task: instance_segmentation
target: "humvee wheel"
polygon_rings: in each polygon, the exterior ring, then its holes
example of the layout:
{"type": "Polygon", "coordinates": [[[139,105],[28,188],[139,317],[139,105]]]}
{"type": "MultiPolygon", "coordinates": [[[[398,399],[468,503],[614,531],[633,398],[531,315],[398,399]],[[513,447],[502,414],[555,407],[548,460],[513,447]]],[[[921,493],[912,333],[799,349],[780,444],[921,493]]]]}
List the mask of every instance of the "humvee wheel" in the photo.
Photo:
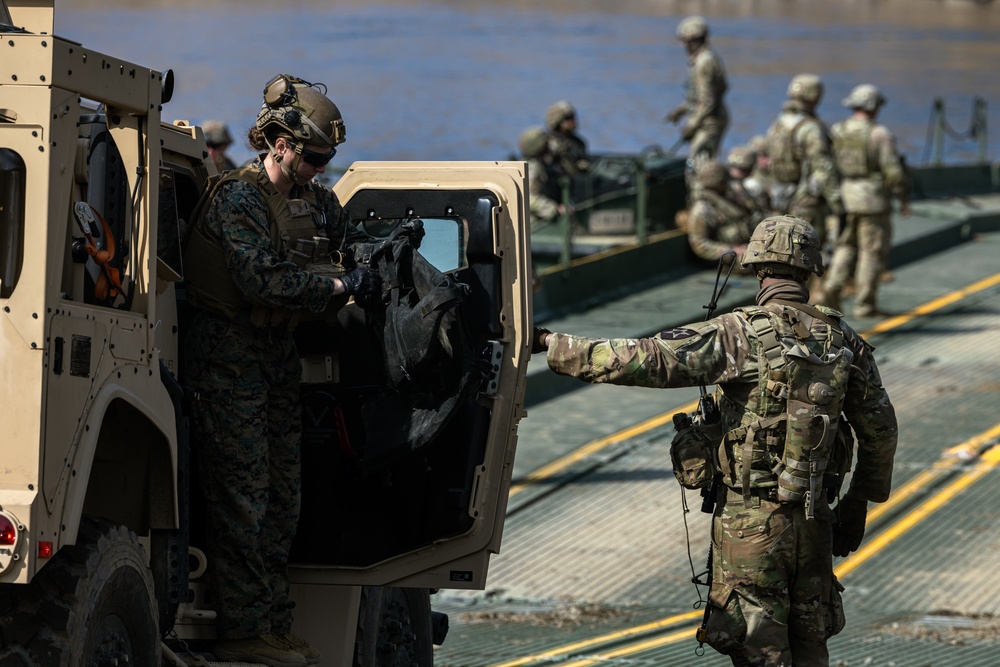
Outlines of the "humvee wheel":
{"type": "Polygon", "coordinates": [[[22,665],[33,667],[67,667],[71,665],[102,667],[113,665],[160,665],[161,652],[152,580],[145,554],[134,533],[124,527],[107,522],[87,520],[81,524],[77,545],[63,548],[28,585],[0,587],[0,625],[3,629],[0,651],[0,665],[22,665]]]}
{"type": "Polygon", "coordinates": [[[428,589],[365,586],[362,591],[355,650],[354,667],[430,667],[433,663],[433,646],[431,638],[431,609],[428,589]]]}

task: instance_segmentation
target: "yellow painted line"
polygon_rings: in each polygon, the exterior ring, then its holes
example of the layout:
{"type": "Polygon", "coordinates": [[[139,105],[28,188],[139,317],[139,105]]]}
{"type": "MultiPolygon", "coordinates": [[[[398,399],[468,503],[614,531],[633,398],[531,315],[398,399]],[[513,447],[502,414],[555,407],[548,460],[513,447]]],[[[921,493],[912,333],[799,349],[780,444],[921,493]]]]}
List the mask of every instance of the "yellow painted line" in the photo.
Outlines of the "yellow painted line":
{"type": "Polygon", "coordinates": [[[881,333],[903,325],[920,316],[925,315],[957,302],[977,292],[987,289],[1000,283],[1000,273],[994,275],[973,283],[961,289],[928,302],[906,313],[885,320],[875,325],[864,334],[865,335],[881,333]]]}
{"type": "Polygon", "coordinates": [[[930,468],[916,475],[900,488],[892,491],[888,501],[876,505],[868,512],[867,519],[870,524],[904,503],[915,494],[926,488],[933,479],[952,469],[962,461],[970,459],[978,455],[979,450],[987,444],[1000,436],[1000,423],[993,427],[961,444],[950,448],[944,451],[940,459],[930,468]]]}
{"type": "Polygon", "coordinates": [[[980,463],[972,466],[958,478],[915,508],[890,527],[877,535],[861,548],[843,561],[834,570],[839,578],[849,573],[885,548],[931,514],[942,507],[1000,464],[1000,445],[995,445],[983,454],[980,463]]]}
{"type": "Polygon", "coordinates": [[[690,628],[672,634],[653,638],[627,646],[595,655],[591,658],[565,663],[560,667],[586,667],[607,661],[667,645],[678,641],[695,637],[696,629],[690,628]]]}
{"type": "MultiPolygon", "coordinates": [[[[586,649],[592,646],[624,639],[648,632],[658,630],[697,619],[703,615],[703,611],[699,610],[673,616],[656,621],[592,638],[507,662],[493,665],[490,667],[519,667],[544,660],[559,658],[567,654],[586,649]]],[[[692,634],[693,630],[686,630],[682,633],[687,636],[692,634]]]]}
{"type": "Polygon", "coordinates": [[[511,486],[508,497],[512,497],[529,486],[543,482],[557,473],[613,444],[624,441],[663,425],[672,420],[672,415],[678,412],[690,412],[697,409],[698,401],[694,401],[669,412],[658,415],[638,424],[591,442],[565,456],[558,459],[538,469],[526,477],[522,481],[511,486]]]}

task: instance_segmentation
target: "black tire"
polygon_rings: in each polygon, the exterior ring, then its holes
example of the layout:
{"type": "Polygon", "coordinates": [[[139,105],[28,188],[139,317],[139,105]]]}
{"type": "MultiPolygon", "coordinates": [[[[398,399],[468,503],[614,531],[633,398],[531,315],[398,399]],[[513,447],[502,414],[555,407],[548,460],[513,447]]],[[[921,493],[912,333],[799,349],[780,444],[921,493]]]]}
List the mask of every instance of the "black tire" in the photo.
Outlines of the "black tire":
{"type": "Polygon", "coordinates": [[[429,589],[365,586],[362,591],[353,667],[431,667],[433,663],[433,651],[429,589]]]}
{"type": "Polygon", "coordinates": [[[152,580],[145,553],[134,533],[127,528],[104,521],[85,520],[81,525],[76,545],[64,547],[28,585],[4,585],[0,590],[0,667],[102,667],[113,663],[154,667],[160,664],[161,650],[157,611],[152,580]]]}

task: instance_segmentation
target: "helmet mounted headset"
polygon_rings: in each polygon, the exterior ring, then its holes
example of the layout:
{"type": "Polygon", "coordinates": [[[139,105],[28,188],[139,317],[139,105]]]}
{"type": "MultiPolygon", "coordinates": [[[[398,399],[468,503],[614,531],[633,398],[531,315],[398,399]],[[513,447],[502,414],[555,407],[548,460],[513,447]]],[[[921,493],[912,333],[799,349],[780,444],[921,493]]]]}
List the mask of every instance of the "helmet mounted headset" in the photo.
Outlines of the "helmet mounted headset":
{"type": "Polygon", "coordinates": [[[267,83],[263,92],[263,103],[255,124],[262,132],[273,159],[288,179],[300,185],[309,180],[297,174],[298,163],[301,159],[316,169],[323,168],[336,153],[336,146],[346,139],[346,128],[339,110],[326,96],[327,87],[320,83],[315,84],[296,77],[280,74],[267,83]],[[295,157],[290,165],[284,163],[275,150],[274,143],[277,139],[275,128],[291,135],[285,139],[292,146],[295,157]],[[331,150],[327,153],[307,149],[307,145],[328,146],[331,150]]]}

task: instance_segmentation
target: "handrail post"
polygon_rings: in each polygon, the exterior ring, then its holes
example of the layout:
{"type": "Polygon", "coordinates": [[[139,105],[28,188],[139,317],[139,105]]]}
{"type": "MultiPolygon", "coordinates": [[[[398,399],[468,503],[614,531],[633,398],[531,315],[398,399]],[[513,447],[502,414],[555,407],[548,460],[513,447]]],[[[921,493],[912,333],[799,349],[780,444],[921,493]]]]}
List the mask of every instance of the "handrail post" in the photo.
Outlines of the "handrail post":
{"type": "Polygon", "coordinates": [[[570,179],[563,175],[559,180],[563,210],[559,218],[559,225],[561,242],[560,259],[560,266],[565,269],[570,267],[571,260],[572,231],[571,222],[571,218],[572,204],[570,198],[570,179]]]}
{"type": "Polygon", "coordinates": [[[974,108],[973,131],[977,139],[978,145],[978,150],[979,164],[986,164],[987,160],[987,104],[986,99],[980,96],[976,96],[974,102],[974,108]]]}
{"type": "Polygon", "coordinates": [[[942,163],[945,115],[945,110],[944,99],[938,96],[934,101],[933,146],[933,164],[939,167],[942,163]]]}
{"type": "Polygon", "coordinates": [[[649,234],[647,215],[647,181],[646,179],[647,173],[644,165],[639,158],[634,164],[635,168],[635,195],[636,199],[635,206],[635,219],[638,241],[641,245],[647,243],[649,234]]]}

